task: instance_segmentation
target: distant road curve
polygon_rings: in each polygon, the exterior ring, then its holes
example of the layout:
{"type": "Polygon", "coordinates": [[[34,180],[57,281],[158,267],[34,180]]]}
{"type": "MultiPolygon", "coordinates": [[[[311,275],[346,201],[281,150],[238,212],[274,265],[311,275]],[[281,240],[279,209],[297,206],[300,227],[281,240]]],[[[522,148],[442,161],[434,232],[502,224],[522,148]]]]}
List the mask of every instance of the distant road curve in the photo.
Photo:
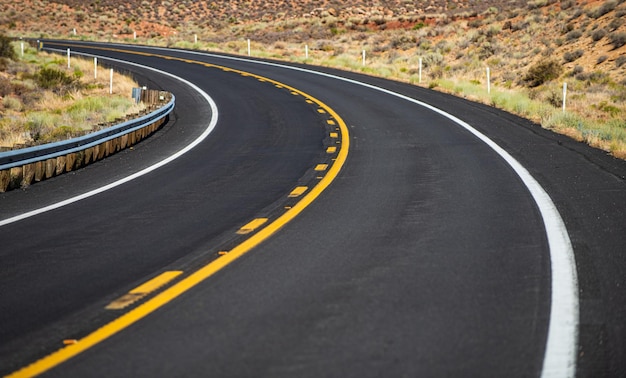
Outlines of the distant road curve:
{"type": "MultiPolygon", "coordinates": [[[[105,362],[142,350],[133,361],[122,361],[123,370],[145,376],[183,370],[190,374],[210,372],[221,375],[239,375],[262,371],[270,375],[326,375],[375,376],[381,373],[433,375],[470,374],[569,376],[615,375],[626,370],[620,356],[624,350],[624,299],[619,299],[619,284],[624,284],[626,264],[622,251],[625,244],[626,166],[623,162],[498,110],[413,86],[328,69],[301,67],[211,54],[136,47],[105,46],[106,55],[171,70],[193,82],[202,77],[218,78],[223,75],[177,64],[156,55],[220,65],[270,78],[310,94],[335,109],[350,127],[351,154],[337,181],[295,221],[215,280],[207,280],[176,300],[177,305],[166,307],[141,321],[142,326],[129,328],[53,370],[61,375],[105,372],[113,367],[105,362]],[[169,351],[156,346],[181,337],[186,342],[169,351]],[[195,325],[204,324],[209,313],[212,325],[201,332],[195,325]],[[176,336],[156,331],[177,328],[176,336]],[[220,315],[209,311],[219,302],[220,315]]],[[[234,93],[235,88],[221,87],[219,93],[234,93]]],[[[75,49],[96,52],[99,46],[75,49]]]]}

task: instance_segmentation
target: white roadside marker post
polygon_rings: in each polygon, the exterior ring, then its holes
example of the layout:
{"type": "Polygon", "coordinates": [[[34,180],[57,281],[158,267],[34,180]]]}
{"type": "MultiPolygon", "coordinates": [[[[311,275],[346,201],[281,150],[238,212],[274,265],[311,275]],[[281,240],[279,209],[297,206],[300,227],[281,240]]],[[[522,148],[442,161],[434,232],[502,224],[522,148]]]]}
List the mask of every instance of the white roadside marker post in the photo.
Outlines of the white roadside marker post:
{"type": "Polygon", "coordinates": [[[422,74],[423,60],[421,56],[419,59],[418,77],[418,83],[420,83],[421,85],[422,79],[422,74]]]}

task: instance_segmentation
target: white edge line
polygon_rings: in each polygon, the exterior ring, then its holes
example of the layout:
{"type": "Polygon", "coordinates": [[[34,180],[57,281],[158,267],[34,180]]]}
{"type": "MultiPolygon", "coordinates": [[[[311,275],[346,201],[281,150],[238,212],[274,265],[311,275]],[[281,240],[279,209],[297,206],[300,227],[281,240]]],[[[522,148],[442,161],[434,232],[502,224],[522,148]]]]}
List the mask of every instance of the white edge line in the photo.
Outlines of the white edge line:
{"type": "MultiPolygon", "coordinates": [[[[188,145],[174,154],[163,160],[122,179],[116,181],[104,186],[68,199],[37,209],[9,218],[0,221],[0,227],[59,208],[96,195],[126,183],[153,171],[167,164],[183,155],[192,149],[204,140],[214,129],[217,123],[218,117],[218,111],[216,103],[209,95],[194,84],[182,78],[158,69],[126,61],[104,57],[102,58],[107,60],[140,67],[151,70],[160,74],[168,76],[177,80],[187,85],[199,93],[209,104],[212,112],[211,120],[206,128],[201,135],[188,145]]],[[[80,54],[87,56],[95,56],[90,54],[80,54]]]]}
{"type": "Polygon", "coordinates": [[[308,69],[269,62],[191,51],[161,48],[162,50],[175,51],[237,61],[278,67],[323,76],[376,90],[405,100],[426,108],[447,118],[467,130],[501,156],[520,178],[531,194],[542,216],[550,250],[551,270],[551,308],[546,346],[542,368],[541,377],[574,377],[576,369],[576,354],[578,339],[579,309],[578,294],[578,281],[574,253],[566,227],[555,205],[547,193],[526,168],[496,143],[464,121],[436,107],[409,97],[380,87],[335,75],[308,69]]]}

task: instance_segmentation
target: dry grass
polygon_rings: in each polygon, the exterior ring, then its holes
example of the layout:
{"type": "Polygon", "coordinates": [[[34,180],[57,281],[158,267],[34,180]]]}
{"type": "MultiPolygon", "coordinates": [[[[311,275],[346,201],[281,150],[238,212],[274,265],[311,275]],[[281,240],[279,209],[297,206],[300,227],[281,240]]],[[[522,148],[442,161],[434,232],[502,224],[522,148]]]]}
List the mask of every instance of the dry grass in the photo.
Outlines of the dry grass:
{"type": "Polygon", "coordinates": [[[94,79],[94,61],[71,57],[71,67],[67,68],[67,61],[57,55],[40,52],[30,49],[20,62],[13,62],[8,70],[14,74],[4,73],[5,83],[9,82],[14,93],[5,95],[0,106],[0,145],[3,149],[49,142],[76,136],[92,130],[98,126],[124,117],[129,114],[136,114],[145,108],[142,104],[135,104],[131,97],[132,88],[139,86],[132,78],[114,72],[113,84],[113,93],[109,94],[110,86],[109,71],[99,67],[98,77],[94,79]],[[37,74],[42,66],[53,70],[76,80],[70,86],[45,90],[37,85],[37,74]]]}
{"type": "MultiPolygon", "coordinates": [[[[119,0],[101,0],[95,3],[65,0],[66,5],[43,2],[43,12],[27,0],[20,2],[1,1],[9,12],[24,19],[15,22],[14,35],[49,33],[57,37],[133,42],[132,31],[136,32],[140,43],[215,51],[247,55],[247,38],[252,39],[252,56],[336,67],[406,82],[448,92],[499,107],[540,123],[545,127],[587,142],[616,156],[625,157],[624,134],[626,114],[626,21],[626,5],[623,0],[603,1],[563,1],[543,0],[504,1],[488,0],[473,2],[434,0],[427,3],[398,0],[359,0],[354,2],[269,0],[262,2],[216,0],[178,3],[169,9],[165,3],[148,0],[127,0],[124,8],[119,0]],[[540,81],[525,80],[532,67],[552,58],[562,68],[555,79],[539,74],[540,81]],[[36,26],[52,17],[66,27],[54,31],[36,26]],[[562,82],[568,82],[567,112],[561,110],[562,82]],[[491,70],[491,93],[487,93],[485,71],[488,65],[491,70]],[[34,21],[26,19],[28,12],[29,7],[36,10],[34,21]],[[421,81],[418,75],[419,57],[424,63],[421,81]],[[366,66],[361,63],[361,50],[367,53],[366,66]],[[77,25],[78,36],[70,34],[72,25],[77,25]],[[304,46],[309,45],[309,56],[305,59],[304,46]],[[66,13],[70,18],[59,20],[66,13]]],[[[8,100],[8,107],[20,107],[8,100]]]]}

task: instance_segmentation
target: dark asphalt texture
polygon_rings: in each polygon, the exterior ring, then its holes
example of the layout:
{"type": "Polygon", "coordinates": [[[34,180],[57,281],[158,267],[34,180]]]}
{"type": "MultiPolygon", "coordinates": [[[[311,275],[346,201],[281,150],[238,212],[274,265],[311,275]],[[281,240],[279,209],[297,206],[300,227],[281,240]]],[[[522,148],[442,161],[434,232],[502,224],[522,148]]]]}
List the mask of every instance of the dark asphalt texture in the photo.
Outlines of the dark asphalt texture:
{"type": "MultiPolygon", "coordinates": [[[[542,220],[528,192],[510,168],[494,152],[456,124],[417,106],[373,90],[305,73],[242,62],[186,55],[264,75],[301,89],[330,105],[349,124],[351,145],[347,163],[338,178],[324,194],[279,233],[230,266],[140,322],[51,371],[50,376],[442,376],[538,376],[541,370],[550,306],[550,260],[542,220]]],[[[249,77],[169,60],[127,55],[129,59],[180,75],[205,89],[218,103],[220,121],[213,135],[189,154],[144,178],[72,206],[0,228],[0,238],[12,247],[1,252],[0,278],[0,359],[4,373],[56,348],[54,342],[85,332],[108,319],[102,306],[163,269],[198,266],[246,220],[277,211],[282,199],[323,155],[324,120],[300,98],[249,77]]],[[[527,168],[553,199],[568,228],[577,260],[581,309],[577,376],[622,376],[626,371],[624,284],[626,280],[625,163],[507,113],[436,92],[399,83],[341,73],[416,98],[454,114],[494,140],[527,168]]],[[[140,156],[145,163],[195,134],[207,115],[183,87],[158,79],[159,85],[176,87],[178,102],[175,118],[153,141],[68,177],[50,180],[37,189],[0,196],[1,204],[29,204],[29,194],[41,201],[71,186],[115,176],[140,156]]]]}

